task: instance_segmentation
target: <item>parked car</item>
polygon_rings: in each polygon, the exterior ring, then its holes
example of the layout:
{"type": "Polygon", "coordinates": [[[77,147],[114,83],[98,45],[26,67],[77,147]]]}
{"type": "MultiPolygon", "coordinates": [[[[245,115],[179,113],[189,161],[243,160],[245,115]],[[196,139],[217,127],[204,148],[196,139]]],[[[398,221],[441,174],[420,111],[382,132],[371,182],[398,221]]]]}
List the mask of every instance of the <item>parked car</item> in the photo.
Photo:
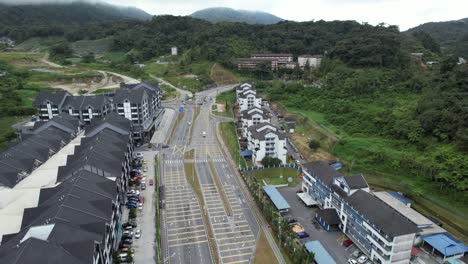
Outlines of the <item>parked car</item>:
{"type": "Polygon", "coordinates": [[[297,223],[297,220],[293,218],[289,218],[288,220],[288,224],[291,224],[289,225],[297,223]]]}
{"type": "Polygon", "coordinates": [[[123,232],[123,235],[129,235],[133,236],[134,232],[133,234],[133,231],[127,230],[123,232]]]}
{"type": "Polygon", "coordinates": [[[124,240],[128,239],[132,239],[134,237],[130,235],[124,235],[126,234],[122,235],[122,239],[124,240]]]}
{"type": "Polygon", "coordinates": [[[356,249],[352,254],[353,257],[357,258],[361,255],[361,251],[358,249],[356,249]]]}
{"type": "Polygon", "coordinates": [[[142,211],[143,210],[143,206],[141,205],[139,205],[138,208],[138,210],[142,211]]]}
{"type": "Polygon", "coordinates": [[[146,184],[146,180],[141,180],[141,184],[146,184]]]}
{"type": "Polygon", "coordinates": [[[349,239],[347,239],[343,241],[342,245],[346,247],[348,247],[352,245],[354,243],[349,239]]]}
{"type": "Polygon", "coordinates": [[[154,180],[152,179],[149,180],[149,185],[152,186],[154,185],[154,180]]]}
{"type": "Polygon", "coordinates": [[[136,155],[137,158],[143,157],[143,153],[141,152],[137,152],[136,155]]]}
{"type": "Polygon", "coordinates": [[[295,192],[298,193],[302,193],[305,192],[301,189],[299,189],[295,192]]]}
{"type": "Polygon", "coordinates": [[[146,188],[146,184],[141,184],[140,186],[141,190],[145,190],[146,188]]]}
{"type": "Polygon", "coordinates": [[[140,203],[144,203],[145,201],[145,199],[142,195],[139,200],[140,203]]]}
{"type": "Polygon", "coordinates": [[[303,239],[309,237],[309,234],[305,232],[301,232],[297,233],[297,234],[300,239],[303,239]]]}
{"type": "Polygon", "coordinates": [[[365,255],[361,255],[358,259],[358,263],[362,264],[366,262],[368,259],[369,258],[365,255]]]}
{"type": "Polygon", "coordinates": [[[357,261],[351,258],[349,260],[348,258],[348,263],[351,264],[357,264],[357,261]]]}
{"type": "Polygon", "coordinates": [[[141,237],[141,230],[136,230],[135,234],[135,238],[138,239],[141,237]]]}
{"type": "Polygon", "coordinates": [[[133,245],[131,244],[133,244],[133,240],[131,239],[125,239],[123,240],[125,244],[133,245]]]}
{"type": "Polygon", "coordinates": [[[143,169],[143,172],[147,172],[148,169],[146,165],[143,169]]]}
{"type": "Polygon", "coordinates": [[[129,252],[133,253],[136,251],[132,248],[122,248],[121,247],[120,252],[129,252]]]}

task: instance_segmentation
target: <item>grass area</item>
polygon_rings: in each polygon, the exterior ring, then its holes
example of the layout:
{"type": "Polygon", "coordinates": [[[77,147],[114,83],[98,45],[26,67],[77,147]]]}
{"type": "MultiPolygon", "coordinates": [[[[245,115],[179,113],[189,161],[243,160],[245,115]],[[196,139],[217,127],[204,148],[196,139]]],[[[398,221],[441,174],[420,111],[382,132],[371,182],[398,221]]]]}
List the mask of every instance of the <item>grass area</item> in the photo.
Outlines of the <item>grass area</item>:
{"type": "Polygon", "coordinates": [[[221,65],[217,63],[216,63],[212,66],[211,70],[210,77],[216,84],[221,85],[231,84],[238,83],[239,81],[237,77],[231,72],[226,69],[221,65]]]}
{"type": "Polygon", "coordinates": [[[35,38],[30,38],[27,40],[17,45],[14,49],[18,51],[42,52],[46,52],[49,50],[50,46],[54,45],[57,43],[66,41],[65,38],[61,37],[33,37],[35,38]]]}
{"type": "Polygon", "coordinates": [[[468,241],[468,209],[465,203],[456,198],[453,193],[443,192],[437,185],[430,183],[426,177],[408,172],[399,168],[396,162],[405,156],[420,156],[422,159],[425,155],[415,148],[397,140],[380,137],[372,137],[360,134],[348,134],[338,127],[331,125],[323,114],[312,111],[306,111],[294,108],[289,108],[293,116],[299,117],[296,134],[292,135],[294,142],[303,155],[309,160],[322,160],[339,159],[348,165],[348,174],[363,172],[371,187],[384,190],[395,190],[401,192],[412,200],[413,207],[425,215],[434,217],[444,224],[444,228],[463,241],[468,241]],[[309,149],[307,145],[310,139],[318,139],[321,143],[321,148],[315,152],[309,149]],[[395,166],[387,165],[392,162],[375,162],[379,157],[388,161],[394,161],[395,166]]]}
{"type": "Polygon", "coordinates": [[[222,184],[220,181],[215,169],[212,161],[209,161],[209,167],[216,185],[221,197],[223,204],[224,207],[228,216],[232,216],[232,210],[225,192],[222,184]]]}
{"type": "Polygon", "coordinates": [[[95,91],[92,92],[92,94],[113,94],[120,88],[110,88],[108,89],[99,89],[95,91]]]}
{"type": "Polygon", "coordinates": [[[163,99],[163,100],[167,100],[172,99],[179,97],[179,94],[176,89],[168,85],[162,83],[159,85],[161,89],[165,92],[163,99]]]}
{"type": "Polygon", "coordinates": [[[185,112],[181,112],[183,113],[178,113],[176,119],[174,126],[173,125],[172,130],[169,138],[169,142],[170,142],[176,130],[176,129],[183,118],[185,114],[185,112]]]}
{"type": "Polygon", "coordinates": [[[158,159],[156,155],[155,159],[154,176],[155,182],[154,186],[155,190],[155,209],[156,207],[155,224],[156,233],[155,240],[156,247],[155,262],[159,263],[161,259],[161,249],[160,245],[161,241],[160,226],[160,216],[159,199],[160,195],[159,190],[159,179],[158,174],[159,170],[158,163],[158,159]]]}
{"type": "Polygon", "coordinates": [[[234,118],[233,110],[232,108],[235,103],[236,98],[236,94],[235,91],[231,90],[232,91],[227,91],[217,95],[216,98],[216,103],[219,104],[224,104],[225,106],[226,111],[224,112],[215,112],[216,115],[221,116],[234,118]]]}
{"type": "Polygon", "coordinates": [[[16,138],[15,130],[11,128],[11,126],[18,122],[24,121],[29,119],[30,117],[28,116],[24,117],[8,116],[6,117],[0,117],[0,150],[1,150],[5,149],[8,145],[8,143],[16,138]]]}
{"type": "Polygon", "coordinates": [[[235,127],[233,122],[227,122],[225,123],[220,123],[219,125],[221,135],[231,155],[231,156],[238,166],[245,168],[246,167],[246,163],[244,159],[240,157],[240,152],[239,145],[237,139],[237,135],[235,131],[235,127]]]}
{"type": "MultiPolygon", "coordinates": [[[[196,172],[195,167],[193,162],[185,162],[184,164],[185,174],[189,183],[192,187],[196,194],[200,203],[200,208],[205,208],[205,205],[200,184],[196,172]]],[[[205,212],[201,212],[204,218],[204,221],[207,226],[208,240],[214,260],[214,263],[218,264],[220,261],[218,251],[216,244],[214,235],[211,228],[210,223],[208,216],[205,212]]],[[[194,149],[184,153],[184,159],[194,159],[194,149]]]]}
{"type": "Polygon", "coordinates": [[[113,37],[109,37],[100,39],[92,40],[83,40],[77,41],[71,44],[71,48],[73,49],[74,53],[76,53],[80,55],[85,55],[89,53],[99,54],[103,54],[110,50],[113,41],[113,37]]]}
{"type": "Polygon", "coordinates": [[[246,175],[255,177],[258,181],[263,183],[263,181],[270,185],[280,185],[287,184],[290,186],[296,186],[300,181],[300,177],[299,179],[300,172],[294,169],[288,168],[274,168],[270,169],[259,170],[246,172],[245,171],[246,175]],[[293,181],[290,183],[288,183],[288,178],[291,177],[293,181]]]}
{"type": "Polygon", "coordinates": [[[277,260],[275,255],[269,244],[263,231],[264,230],[261,230],[259,240],[258,240],[255,254],[253,262],[255,264],[262,264],[266,263],[273,264],[279,263],[277,260]]]}
{"type": "Polygon", "coordinates": [[[20,106],[27,107],[31,107],[33,106],[33,102],[36,97],[38,93],[38,91],[32,90],[16,90],[15,92],[20,95],[22,101],[22,105],[20,106]]]}

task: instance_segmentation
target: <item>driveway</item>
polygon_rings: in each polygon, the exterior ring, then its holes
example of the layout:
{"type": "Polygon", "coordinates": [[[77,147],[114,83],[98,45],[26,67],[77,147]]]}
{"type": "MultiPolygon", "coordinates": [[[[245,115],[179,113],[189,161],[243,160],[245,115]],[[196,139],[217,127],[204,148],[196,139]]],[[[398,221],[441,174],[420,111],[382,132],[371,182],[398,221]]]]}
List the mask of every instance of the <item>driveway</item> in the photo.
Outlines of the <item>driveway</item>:
{"type": "Polygon", "coordinates": [[[316,207],[306,207],[296,194],[296,191],[300,188],[300,184],[295,187],[286,187],[278,188],[279,191],[287,201],[291,207],[288,216],[291,216],[296,219],[310,236],[309,238],[300,240],[303,242],[318,240],[337,263],[347,263],[347,260],[352,252],[350,248],[346,252],[346,248],[341,245],[344,235],[341,231],[326,232],[320,225],[313,225],[316,207]]]}

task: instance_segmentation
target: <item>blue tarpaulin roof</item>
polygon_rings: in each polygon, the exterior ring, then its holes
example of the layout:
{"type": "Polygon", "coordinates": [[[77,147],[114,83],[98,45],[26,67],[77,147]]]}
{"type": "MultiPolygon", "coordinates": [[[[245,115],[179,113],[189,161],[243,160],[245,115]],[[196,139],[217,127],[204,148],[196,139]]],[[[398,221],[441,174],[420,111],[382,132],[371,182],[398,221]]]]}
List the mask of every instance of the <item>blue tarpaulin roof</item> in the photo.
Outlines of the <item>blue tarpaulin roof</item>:
{"type": "Polygon", "coordinates": [[[312,253],[313,251],[315,258],[315,262],[318,264],[336,264],[336,263],[319,241],[310,241],[304,244],[304,245],[308,253],[312,253]]]}
{"type": "Polygon", "coordinates": [[[280,193],[275,186],[269,185],[265,186],[262,188],[272,201],[278,210],[283,210],[288,209],[291,207],[290,206],[280,193]]]}
{"type": "Polygon", "coordinates": [[[434,248],[446,257],[462,254],[468,251],[468,247],[461,242],[457,240],[447,233],[440,233],[442,234],[429,235],[422,238],[423,240],[434,248]]]}
{"type": "Polygon", "coordinates": [[[253,155],[253,151],[251,150],[244,150],[246,151],[242,151],[241,154],[242,157],[251,156],[253,155]]]}

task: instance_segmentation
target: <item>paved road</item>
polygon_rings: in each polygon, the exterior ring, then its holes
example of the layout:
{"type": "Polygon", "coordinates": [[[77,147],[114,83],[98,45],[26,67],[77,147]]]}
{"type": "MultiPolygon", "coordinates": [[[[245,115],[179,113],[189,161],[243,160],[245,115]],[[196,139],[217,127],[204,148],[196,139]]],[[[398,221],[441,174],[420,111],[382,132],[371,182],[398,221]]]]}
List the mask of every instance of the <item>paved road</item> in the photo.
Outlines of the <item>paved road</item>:
{"type": "Polygon", "coordinates": [[[210,121],[211,104],[206,104],[201,107],[199,116],[195,122],[191,147],[195,148],[195,163],[198,175],[203,192],[203,197],[206,205],[211,226],[221,259],[220,263],[249,263],[254,256],[256,242],[259,234],[259,228],[255,218],[246,204],[242,193],[238,190],[238,186],[232,176],[231,170],[222,152],[216,139],[215,122],[210,121]],[[201,134],[206,131],[206,138],[201,134]],[[224,198],[227,204],[222,203],[224,198]],[[215,183],[219,180],[219,185],[215,183]]]}
{"type": "Polygon", "coordinates": [[[170,148],[164,150],[161,162],[162,175],[161,176],[161,183],[164,187],[162,201],[163,199],[162,236],[162,249],[163,263],[194,263],[204,264],[213,262],[208,241],[207,228],[204,222],[203,211],[196,195],[187,180],[184,165],[184,155],[189,136],[193,115],[193,111],[190,107],[186,107],[183,118],[178,125],[170,142],[170,148]]]}

